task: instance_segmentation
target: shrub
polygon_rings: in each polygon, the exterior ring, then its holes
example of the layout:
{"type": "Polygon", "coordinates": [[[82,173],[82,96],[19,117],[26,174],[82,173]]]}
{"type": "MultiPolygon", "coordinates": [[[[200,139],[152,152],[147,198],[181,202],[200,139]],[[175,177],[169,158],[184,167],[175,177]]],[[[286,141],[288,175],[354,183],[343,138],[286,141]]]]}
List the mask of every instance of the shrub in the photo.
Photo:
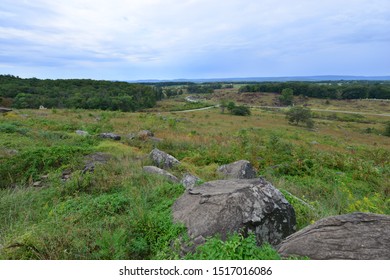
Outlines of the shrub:
{"type": "Polygon", "coordinates": [[[90,148],[67,146],[55,146],[53,147],[45,147],[29,149],[3,162],[0,166],[0,177],[2,180],[0,187],[7,187],[11,183],[19,182],[24,183],[28,182],[30,180],[35,180],[39,178],[39,175],[51,171],[75,161],[83,155],[91,151],[90,148]]]}
{"type": "Polygon", "coordinates": [[[286,88],[282,90],[281,95],[279,98],[280,103],[283,105],[292,105],[293,101],[293,90],[290,88],[286,88]]]}
{"type": "Polygon", "coordinates": [[[244,116],[251,115],[251,113],[249,107],[245,106],[238,106],[234,107],[231,111],[231,113],[234,115],[244,116]]]}
{"type": "Polygon", "coordinates": [[[286,118],[287,118],[289,123],[297,125],[299,125],[299,123],[305,123],[307,127],[313,127],[314,125],[312,118],[311,109],[300,106],[295,106],[290,109],[286,114],[286,118]]]}
{"type": "Polygon", "coordinates": [[[190,253],[185,257],[186,259],[205,260],[277,260],[281,259],[277,252],[268,244],[263,244],[261,247],[257,246],[256,239],[254,233],[250,233],[247,238],[240,234],[235,233],[229,237],[226,241],[222,241],[219,237],[215,237],[208,239],[204,245],[198,247],[195,253],[190,253]]]}
{"type": "Polygon", "coordinates": [[[390,122],[387,122],[385,128],[385,130],[384,135],[390,137],[390,122]]]}

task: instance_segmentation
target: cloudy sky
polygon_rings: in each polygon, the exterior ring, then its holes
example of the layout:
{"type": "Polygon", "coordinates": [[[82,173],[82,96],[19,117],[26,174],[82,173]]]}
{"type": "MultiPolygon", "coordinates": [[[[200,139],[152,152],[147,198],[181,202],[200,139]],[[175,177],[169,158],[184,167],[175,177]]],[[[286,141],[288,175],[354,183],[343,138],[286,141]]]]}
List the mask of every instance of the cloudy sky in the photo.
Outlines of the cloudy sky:
{"type": "Polygon", "coordinates": [[[390,0],[384,0],[220,0],[27,0],[0,0],[0,74],[11,74],[23,77],[54,78],[81,78],[126,80],[147,79],[253,77],[323,75],[390,75],[390,0]]]}

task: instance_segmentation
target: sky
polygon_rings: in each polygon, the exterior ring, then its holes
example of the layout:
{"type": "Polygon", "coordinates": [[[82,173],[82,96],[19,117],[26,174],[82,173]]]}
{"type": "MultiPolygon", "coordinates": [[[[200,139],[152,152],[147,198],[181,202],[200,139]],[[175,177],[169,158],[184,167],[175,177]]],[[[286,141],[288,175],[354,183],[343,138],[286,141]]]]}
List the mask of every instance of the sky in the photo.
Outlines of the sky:
{"type": "Polygon", "coordinates": [[[0,74],[10,74],[26,78],[31,77],[55,79],[62,78],[84,78],[114,80],[257,77],[332,75],[354,75],[375,76],[390,75],[390,0],[384,0],[220,0],[16,0],[0,0],[0,74]]]}

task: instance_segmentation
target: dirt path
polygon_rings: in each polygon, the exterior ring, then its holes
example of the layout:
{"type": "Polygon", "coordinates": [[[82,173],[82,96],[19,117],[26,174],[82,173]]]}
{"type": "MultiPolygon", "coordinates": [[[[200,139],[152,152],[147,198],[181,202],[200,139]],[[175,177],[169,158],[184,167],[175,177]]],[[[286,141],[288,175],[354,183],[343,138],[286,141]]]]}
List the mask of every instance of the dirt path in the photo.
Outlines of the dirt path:
{"type": "Polygon", "coordinates": [[[173,112],[185,112],[183,113],[190,112],[199,111],[206,110],[214,108],[219,107],[219,105],[213,105],[215,106],[211,106],[195,109],[186,110],[178,111],[170,111],[173,112]]]}
{"type": "MultiPolygon", "coordinates": [[[[390,113],[388,114],[380,114],[364,112],[349,111],[335,110],[322,109],[310,108],[312,111],[327,112],[341,113],[350,114],[370,115],[373,116],[381,116],[390,117],[390,113]]],[[[261,108],[280,109],[286,109],[289,107],[285,107],[267,106],[249,106],[252,108],[261,108]]]]}
{"type": "MultiPolygon", "coordinates": [[[[356,114],[374,116],[379,116],[390,117],[390,113],[384,113],[380,114],[374,113],[362,112],[350,111],[334,110],[322,109],[310,108],[312,111],[325,112],[341,113],[348,114],[356,114]]],[[[176,112],[185,112],[183,113],[198,111],[207,110],[219,107],[219,105],[213,105],[215,106],[211,106],[195,109],[186,110],[180,111],[173,111],[176,112]]],[[[261,108],[278,109],[287,109],[288,107],[267,106],[266,106],[249,106],[252,108],[256,108],[263,109],[261,108]]]]}

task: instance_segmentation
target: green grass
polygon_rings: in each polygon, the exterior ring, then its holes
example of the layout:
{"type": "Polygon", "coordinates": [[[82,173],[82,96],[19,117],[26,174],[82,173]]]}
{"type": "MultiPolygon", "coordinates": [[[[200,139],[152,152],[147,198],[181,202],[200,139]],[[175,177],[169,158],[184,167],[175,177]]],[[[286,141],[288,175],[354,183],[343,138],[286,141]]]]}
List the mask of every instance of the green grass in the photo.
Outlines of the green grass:
{"type": "MultiPolygon", "coordinates": [[[[252,116],[233,116],[216,109],[193,112],[130,113],[80,110],[23,110],[0,116],[0,259],[174,259],[183,258],[179,251],[179,240],[185,238],[185,227],[172,223],[171,204],[185,191],[181,185],[172,184],[157,176],[145,175],[141,166],[148,164],[147,154],[155,147],[170,153],[182,162],[181,167],[171,171],[178,176],[190,172],[205,181],[219,179],[216,169],[220,165],[246,158],[258,169],[258,173],[274,184],[294,207],[297,217],[297,227],[300,229],[324,217],[358,211],[386,214],[390,214],[390,138],[384,135],[387,117],[349,116],[320,113],[316,114],[314,130],[289,125],[282,111],[252,110],[252,116]],[[151,129],[162,142],[145,141],[123,137],[120,142],[99,139],[99,132],[115,132],[123,136],[143,129],[151,129]],[[82,174],[84,155],[95,152],[110,153],[114,158],[105,165],[97,166],[94,173],[82,174]],[[63,182],[60,175],[65,168],[73,171],[70,180],[63,182]],[[90,137],[76,135],[76,129],[88,130],[90,137]],[[42,188],[31,187],[38,180],[42,180],[42,188]],[[367,134],[367,127],[374,129],[367,134]]],[[[232,235],[226,242],[214,237],[196,251],[184,257],[188,259],[280,259],[270,246],[257,247],[251,236],[232,235]]]]}

